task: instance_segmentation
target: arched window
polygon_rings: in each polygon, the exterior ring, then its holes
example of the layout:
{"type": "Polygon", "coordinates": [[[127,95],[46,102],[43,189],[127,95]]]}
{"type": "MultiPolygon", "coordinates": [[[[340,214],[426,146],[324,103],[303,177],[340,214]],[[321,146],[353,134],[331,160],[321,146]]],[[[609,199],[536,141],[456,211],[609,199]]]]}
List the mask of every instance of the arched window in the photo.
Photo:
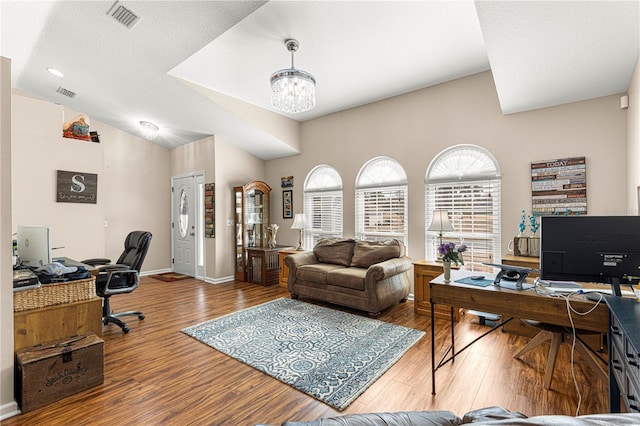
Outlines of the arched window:
{"type": "Polygon", "coordinates": [[[342,181],[338,172],[332,167],[328,165],[318,165],[306,177],[304,185],[304,212],[307,220],[308,226],[304,234],[304,247],[310,249],[314,247],[318,240],[325,238],[343,236],[343,194],[342,181]]]}
{"type": "Polygon", "coordinates": [[[408,240],[408,198],[407,176],[401,165],[394,159],[387,157],[377,157],[366,163],[361,169],[356,179],[356,189],[355,194],[356,238],[366,240],[383,240],[393,238],[400,240],[407,246],[408,240]]]}
{"type": "Polygon", "coordinates": [[[493,156],[483,148],[472,145],[457,145],[444,150],[431,163],[425,176],[425,250],[427,259],[436,259],[439,240],[439,232],[429,230],[435,210],[446,211],[454,230],[443,232],[443,242],[465,243],[469,250],[464,255],[465,265],[470,269],[484,269],[482,263],[500,263],[501,255],[501,246],[500,174],[497,162],[493,156]]]}

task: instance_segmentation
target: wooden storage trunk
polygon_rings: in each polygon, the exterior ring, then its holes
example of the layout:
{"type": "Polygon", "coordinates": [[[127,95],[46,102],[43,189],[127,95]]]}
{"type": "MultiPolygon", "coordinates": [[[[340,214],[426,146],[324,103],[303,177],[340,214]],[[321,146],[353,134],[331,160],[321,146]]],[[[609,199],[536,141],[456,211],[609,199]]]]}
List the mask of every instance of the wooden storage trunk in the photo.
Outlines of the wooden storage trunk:
{"type": "Polygon", "coordinates": [[[104,379],[104,341],[93,333],[88,333],[57,341],[21,349],[16,352],[16,390],[15,395],[22,412],[27,412],[74,394],[103,383],[104,379]]]}

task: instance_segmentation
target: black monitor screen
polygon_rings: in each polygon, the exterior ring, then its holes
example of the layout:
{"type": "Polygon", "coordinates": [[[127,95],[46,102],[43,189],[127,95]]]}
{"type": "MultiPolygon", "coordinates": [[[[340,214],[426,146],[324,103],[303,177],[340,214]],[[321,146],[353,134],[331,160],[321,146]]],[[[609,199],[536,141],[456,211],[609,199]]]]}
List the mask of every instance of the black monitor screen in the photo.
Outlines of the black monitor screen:
{"type": "Polygon", "coordinates": [[[557,280],[610,283],[614,280],[621,280],[640,275],[640,216],[544,216],[541,221],[541,278],[545,280],[557,280]]]}

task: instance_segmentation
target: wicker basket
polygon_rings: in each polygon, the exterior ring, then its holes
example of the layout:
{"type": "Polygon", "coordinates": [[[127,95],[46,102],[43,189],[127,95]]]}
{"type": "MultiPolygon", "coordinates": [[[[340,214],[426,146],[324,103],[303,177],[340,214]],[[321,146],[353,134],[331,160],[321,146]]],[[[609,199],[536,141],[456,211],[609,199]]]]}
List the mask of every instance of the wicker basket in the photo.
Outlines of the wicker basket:
{"type": "Polygon", "coordinates": [[[43,284],[40,288],[18,291],[13,293],[14,303],[14,312],[18,312],[33,309],[41,308],[49,306],[86,300],[96,297],[95,284],[95,277],[85,279],[56,283],[43,284]]]}

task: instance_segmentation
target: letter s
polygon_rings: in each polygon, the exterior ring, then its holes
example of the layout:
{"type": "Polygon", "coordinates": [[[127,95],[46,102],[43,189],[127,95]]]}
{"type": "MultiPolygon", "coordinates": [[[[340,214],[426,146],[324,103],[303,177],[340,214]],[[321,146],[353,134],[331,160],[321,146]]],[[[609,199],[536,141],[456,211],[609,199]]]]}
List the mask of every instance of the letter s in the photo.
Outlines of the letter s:
{"type": "Polygon", "coordinates": [[[71,187],[71,192],[83,192],[86,188],[85,184],[83,183],[84,181],[84,176],[80,175],[73,175],[71,179],[72,182],[71,187]]]}

